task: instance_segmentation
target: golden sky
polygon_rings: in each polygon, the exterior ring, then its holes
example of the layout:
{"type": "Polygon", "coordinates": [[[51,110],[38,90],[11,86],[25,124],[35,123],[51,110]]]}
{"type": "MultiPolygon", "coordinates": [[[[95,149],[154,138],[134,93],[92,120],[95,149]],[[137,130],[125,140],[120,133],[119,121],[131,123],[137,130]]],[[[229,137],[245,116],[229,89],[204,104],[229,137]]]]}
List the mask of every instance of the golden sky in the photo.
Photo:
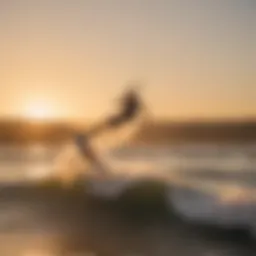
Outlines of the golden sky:
{"type": "Polygon", "coordinates": [[[0,4],[0,54],[2,62],[0,69],[0,116],[45,117],[51,118],[86,119],[96,118],[109,112],[113,106],[113,99],[121,92],[127,81],[138,80],[144,84],[143,91],[147,103],[154,114],[159,117],[172,118],[187,118],[256,117],[256,109],[255,62],[256,56],[255,45],[256,3],[251,0],[217,0],[213,1],[203,0],[128,0],[53,0],[2,0],[0,4]]]}

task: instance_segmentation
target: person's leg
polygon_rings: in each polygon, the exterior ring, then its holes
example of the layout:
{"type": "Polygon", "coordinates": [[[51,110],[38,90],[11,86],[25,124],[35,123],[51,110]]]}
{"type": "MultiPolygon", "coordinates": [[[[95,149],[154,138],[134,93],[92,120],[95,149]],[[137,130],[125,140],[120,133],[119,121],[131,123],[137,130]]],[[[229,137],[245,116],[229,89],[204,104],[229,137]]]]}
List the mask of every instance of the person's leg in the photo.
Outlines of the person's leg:
{"type": "Polygon", "coordinates": [[[102,172],[107,172],[107,168],[101,161],[99,157],[94,150],[91,145],[89,139],[86,135],[79,135],[77,139],[77,144],[80,154],[94,167],[96,167],[96,169],[101,171],[102,172]]]}

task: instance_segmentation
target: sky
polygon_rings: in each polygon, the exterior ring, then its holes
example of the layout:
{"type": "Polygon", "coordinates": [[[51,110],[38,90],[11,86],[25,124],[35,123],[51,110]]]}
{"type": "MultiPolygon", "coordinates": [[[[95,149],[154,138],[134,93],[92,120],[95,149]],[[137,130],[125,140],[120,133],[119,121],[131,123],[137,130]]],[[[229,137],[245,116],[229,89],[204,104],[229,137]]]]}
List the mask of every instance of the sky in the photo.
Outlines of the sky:
{"type": "Polygon", "coordinates": [[[256,71],[256,2],[252,0],[98,0],[0,0],[0,117],[40,117],[72,119],[96,119],[108,114],[114,107],[115,99],[130,81],[139,81],[142,85],[142,94],[151,112],[156,118],[179,119],[208,118],[233,118],[256,117],[256,71]]]}

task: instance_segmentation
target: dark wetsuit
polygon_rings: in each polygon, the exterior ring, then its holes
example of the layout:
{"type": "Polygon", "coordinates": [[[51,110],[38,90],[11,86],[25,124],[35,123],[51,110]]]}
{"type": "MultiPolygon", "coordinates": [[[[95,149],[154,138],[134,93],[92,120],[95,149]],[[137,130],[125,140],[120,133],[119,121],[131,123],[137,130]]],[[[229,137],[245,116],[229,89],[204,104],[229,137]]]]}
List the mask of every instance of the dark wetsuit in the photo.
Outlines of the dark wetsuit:
{"type": "Polygon", "coordinates": [[[140,101],[136,93],[130,92],[130,93],[126,95],[122,102],[122,108],[121,112],[114,116],[110,117],[107,123],[111,126],[118,126],[127,121],[128,121],[136,116],[138,113],[140,109],[140,101]]]}

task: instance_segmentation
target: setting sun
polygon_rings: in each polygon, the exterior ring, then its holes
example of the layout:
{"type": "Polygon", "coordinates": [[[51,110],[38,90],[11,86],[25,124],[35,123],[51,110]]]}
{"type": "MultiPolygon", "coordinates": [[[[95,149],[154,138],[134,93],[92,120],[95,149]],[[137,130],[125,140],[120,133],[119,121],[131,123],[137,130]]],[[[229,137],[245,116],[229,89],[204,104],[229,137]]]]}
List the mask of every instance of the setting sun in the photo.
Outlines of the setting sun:
{"type": "Polygon", "coordinates": [[[53,117],[53,109],[45,102],[35,102],[28,104],[25,108],[24,112],[24,116],[28,118],[35,119],[47,119],[53,117]]]}

